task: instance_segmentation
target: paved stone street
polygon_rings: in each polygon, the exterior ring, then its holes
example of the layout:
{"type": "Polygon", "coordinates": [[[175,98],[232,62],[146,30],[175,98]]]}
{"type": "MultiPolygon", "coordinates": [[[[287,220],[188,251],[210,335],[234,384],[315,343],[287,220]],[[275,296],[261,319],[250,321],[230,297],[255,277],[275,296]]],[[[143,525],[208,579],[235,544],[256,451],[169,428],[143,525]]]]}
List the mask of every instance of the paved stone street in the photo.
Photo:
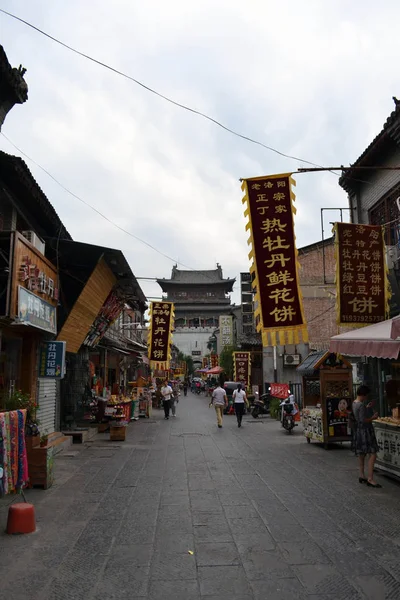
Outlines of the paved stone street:
{"type": "Polygon", "coordinates": [[[164,421],[158,410],[150,420],[131,423],[126,443],[109,442],[107,434],[98,435],[86,448],[76,446],[56,460],[56,484],[49,491],[29,490],[26,497],[36,505],[38,532],[28,536],[5,536],[8,497],[0,501],[1,537],[0,596],[12,600],[116,599],[195,600],[204,597],[222,600],[278,599],[351,600],[355,598],[380,599],[400,597],[400,485],[380,476],[384,489],[377,491],[359,484],[355,459],[347,448],[327,451],[315,444],[308,445],[299,428],[291,437],[274,421],[245,418],[242,429],[237,429],[235,417],[225,417],[223,430],[217,430],[214,409],[209,409],[206,397],[189,395],[178,403],[177,418],[164,421]]]}

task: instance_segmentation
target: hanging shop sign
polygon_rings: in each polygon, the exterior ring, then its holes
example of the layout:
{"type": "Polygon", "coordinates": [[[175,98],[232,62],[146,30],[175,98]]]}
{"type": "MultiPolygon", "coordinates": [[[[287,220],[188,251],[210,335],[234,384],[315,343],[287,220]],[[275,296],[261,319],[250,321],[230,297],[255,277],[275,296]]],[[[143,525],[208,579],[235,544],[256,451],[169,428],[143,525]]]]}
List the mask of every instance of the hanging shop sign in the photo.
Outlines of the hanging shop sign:
{"type": "Polygon", "coordinates": [[[217,366],[219,366],[219,356],[216,354],[211,354],[210,360],[211,362],[211,368],[213,368],[217,366]]]}
{"type": "Polygon", "coordinates": [[[39,378],[49,378],[62,379],[65,374],[65,362],[66,342],[62,341],[54,341],[43,343],[40,349],[39,370],[39,378]]]}
{"type": "Polygon", "coordinates": [[[337,306],[337,320],[339,325],[358,327],[364,325],[383,321],[388,318],[390,294],[391,295],[385,256],[384,228],[380,226],[365,225],[344,223],[336,223],[334,227],[335,237],[336,266],[337,306]]]}
{"type": "Polygon", "coordinates": [[[49,303],[44,301],[33,293],[20,286],[19,285],[17,298],[18,306],[18,322],[38,328],[56,335],[57,328],[56,317],[56,308],[49,303]]]}
{"type": "Polygon", "coordinates": [[[125,304],[125,300],[119,296],[114,290],[108,296],[95,320],[92,325],[84,341],[84,345],[91,347],[96,346],[100,341],[108,329],[118,317],[123,309],[125,304]]]}
{"type": "Polygon", "coordinates": [[[210,364],[209,359],[208,357],[203,357],[202,360],[202,368],[204,369],[209,368],[210,364]]]}
{"type": "Polygon", "coordinates": [[[250,384],[251,360],[250,352],[233,352],[234,374],[234,381],[243,383],[247,388],[250,384]]]}
{"type": "Polygon", "coordinates": [[[11,294],[7,312],[11,318],[16,318],[21,322],[56,334],[56,309],[58,301],[57,270],[45,257],[42,253],[29,243],[27,239],[17,232],[13,232],[13,256],[10,283],[11,294]]]}
{"type": "Polygon", "coordinates": [[[220,345],[222,349],[227,346],[233,345],[233,316],[220,316],[219,319],[220,341],[220,345]]]}
{"type": "Polygon", "coordinates": [[[161,370],[165,370],[169,369],[170,354],[172,339],[172,331],[174,323],[174,304],[170,302],[152,302],[150,307],[149,352],[149,360],[153,369],[161,370]]]}
{"type": "Polygon", "coordinates": [[[242,189],[246,192],[242,202],[246,204],[245,216],[249,219],[246,227],[250,232],[249,245],[253,246],[249,256],[252,261],[251,271],[256,289],[255,302],[257,307],[255,311],[257,330],[262,333],[263,346],[294,344],[308,341],[308,336],[299,282],[297,256],[294,231],[295,197],[291,189],[295,182],[288,174],[247,179],[243,181],[242,189]]]}
{"type": "Polygon", "coordinates": [[[271,383],[270,386],[270,395],[273,397],[283,399],[287,399],[289,395],[289,384],[271,383]]]}

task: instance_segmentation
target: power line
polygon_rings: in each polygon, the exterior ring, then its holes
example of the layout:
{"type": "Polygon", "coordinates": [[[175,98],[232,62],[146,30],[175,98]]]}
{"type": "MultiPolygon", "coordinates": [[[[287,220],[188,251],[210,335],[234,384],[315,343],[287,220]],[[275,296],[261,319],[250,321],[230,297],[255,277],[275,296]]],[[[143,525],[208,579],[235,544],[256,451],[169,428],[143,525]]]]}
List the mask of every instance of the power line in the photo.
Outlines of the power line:
{"type": "Polygon", "coordinates": [[[134,234],[128,231],[114,222],[92,205],[70,190],[59,181],[47,170],[24,152],[17,146],[2,132],[0,132],[3,137],[19,152],[39,168],[66,192],[91,209],[108,222],[121,231],[147,246],[159,254],[175,263],[183,266],[191,270],[195,269],[180,262],[161,251],[151,244],[134,234]]]}
{"type": "MultiPolygon", "coordinates": [[[[135,83],[147,91],[184,110],[201,117],[213,123],[224,130],[246,141],[260,146],[285,158],[311,165],[319,170],[327,171],[340,178],[340,174],[331,168],[327,168],[308,160],[287,154],[277,149],[257,140],[233,130],[216,119],[196,109],[190,107],[172,99],[159,92],[133,77],[93,57],[82,52],[51,35],[29,22],[5,10],[0,8],[0,12],[18,21],[58,44],[74,53],[135,83]]],[[[348,178],[352,180],[361,183],[371,184],[372,182],[353,177],[348,178]]],[[[351,170],[352,167],[347,168],[342,166],[336,170],[351,170]]],[[[380,187],[385,188],[382,184],[375,184],[380,187]]]]}
{"type": "Polygon", "coordinates": [[[283,157],[311,165],[315,167],[322,168],[321,166],[313,162],[294,156],[287,154],[250,137],[233,130],[216,119],[198,110],[181,103],[159,92],[133,77],[87,54],[82,52],[53,36],[27,21],[5,10],[0,8],[0,12],[20,22],[44,36],[74,53],[127,79],[138,85],[147,91],[184,110],[197,115],[213,123],[224,130],[236,136],[249,142],[260,146],[283,157]]]}

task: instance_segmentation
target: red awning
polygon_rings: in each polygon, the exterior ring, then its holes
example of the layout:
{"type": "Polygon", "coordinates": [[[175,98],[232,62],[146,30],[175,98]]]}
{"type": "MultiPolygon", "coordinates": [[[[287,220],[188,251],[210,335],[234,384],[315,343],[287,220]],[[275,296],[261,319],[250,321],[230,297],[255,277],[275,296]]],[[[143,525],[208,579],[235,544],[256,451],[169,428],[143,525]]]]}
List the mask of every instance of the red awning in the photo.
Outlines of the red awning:
{"type": "Polygon", "coordinates": [[[357,329],[332,337],[330,343],[330,351],[344,355],[373,357],[380,358],[388,358],[397,359],[400,351],[400,316],[388,320],[365,327],[357,329]]]}
{"type": "Polygon", "coordinates": [[[207,375],[216,375],[221,373],[225,370],[223,368],[219,366],[216,366],[206,371],[207,375]]]}

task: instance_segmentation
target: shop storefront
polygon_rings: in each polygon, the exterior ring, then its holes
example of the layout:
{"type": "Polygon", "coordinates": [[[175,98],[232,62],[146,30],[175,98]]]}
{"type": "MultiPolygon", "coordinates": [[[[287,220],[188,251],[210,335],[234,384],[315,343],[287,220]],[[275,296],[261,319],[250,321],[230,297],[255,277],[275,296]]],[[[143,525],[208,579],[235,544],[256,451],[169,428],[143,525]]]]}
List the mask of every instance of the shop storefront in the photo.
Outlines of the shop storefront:
{"type": "Polygon", "coordinates": [[[297,372],[303,377],[303,420],[304,434],[308,443],[312,440],[324,443],[325,447],[330,443],[351,441],[351,434],[349,423],[349,417],[352,401],[352,365],[339,355],[328,352],[316,352],[310,354],[297,368],[297,372]]]}
{"type": "Polygon", "coordinates": [[[375,408],[380,416],[377,420],[373,422],[379,448],[377,456],[376,467],[381,470],[396,477],[400,477],[400,329],[400,316],[382,322],[333,337],[331,341],[331,349],[349,355],[357,354],[365,357],[364,370],[364,381],[371,389],[370,399],[374,402],[375,408]]]}
{"type": "Polygon", "coordinates": [[[38,373],[40,344],[46,340],[54,339],[56,333],[57,305],[58,297],[56,268],[33,246],[18,231],[10,234],[10,249],[11,265],[7,293],[7,308],[0,326],[0,391],[3,407],[7,406],[7,399],[19,390],[31,396],[38,404],[37,418],[43,421],[43,425],[48,433],[54,432],[56,428],[57,400],[57,389],[55,381],[41,380],[38,373]]]}

